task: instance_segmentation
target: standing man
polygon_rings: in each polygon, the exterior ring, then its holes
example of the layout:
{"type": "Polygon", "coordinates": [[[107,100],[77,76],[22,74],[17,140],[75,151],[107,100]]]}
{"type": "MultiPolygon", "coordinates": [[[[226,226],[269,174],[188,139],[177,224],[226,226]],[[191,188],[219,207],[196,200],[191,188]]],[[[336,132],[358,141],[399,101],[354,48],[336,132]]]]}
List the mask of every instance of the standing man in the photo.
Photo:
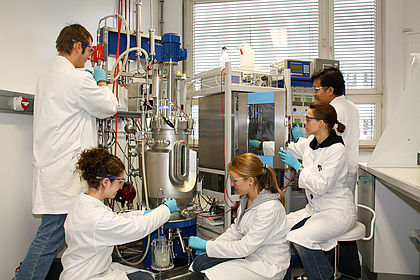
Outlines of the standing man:
{"type": "Polygon", "coordinates": [[[34,165],[33,190],[33,214],[42,214],[42,220],[35,237],[31,244],[17,276],[17,280],[45,279],[58,249],[64,244],[64,229],[63,225],[73,200],[85,189],[75,171],[75,165],[78,153],[87,148],[97,146],[97,137],[96,118],[106,118],[112,116],[116,113],[118,101],[106,84],[106,73],[101,67],[96,67],[93,76],[86,71],[81,70],[94,50],[91,46],[93,40],[91,35],[82,25],[74,24],[64,27],[61,31],[56,41],[56,47],[58,54],[49,68],[40,76],[35,93],[33,141],[33,161],[34,165]]]}
{"type": "MultiPolygon", "coordinates": [[[[322,69],[320,72],[314,73],[311,77],[311,81],[313,82],[314,94],[315,99],[320,102],[332,105],[335,109],[337,113],[337,120],[346,126],[346,130],[342,134],[338,133],[343,138],[347,154],[349,171],[347,179],[347,185],[354,194],[357,178],[360,130],[359,127],[359,113],[356,106],[344,96],[345,82],[342,73],[336,68],[331,67],[322,69]]],[[[339,242],[340,272],[357,278],[361,277],[361,269],[356,240],[349,242],[339,242]]]]}

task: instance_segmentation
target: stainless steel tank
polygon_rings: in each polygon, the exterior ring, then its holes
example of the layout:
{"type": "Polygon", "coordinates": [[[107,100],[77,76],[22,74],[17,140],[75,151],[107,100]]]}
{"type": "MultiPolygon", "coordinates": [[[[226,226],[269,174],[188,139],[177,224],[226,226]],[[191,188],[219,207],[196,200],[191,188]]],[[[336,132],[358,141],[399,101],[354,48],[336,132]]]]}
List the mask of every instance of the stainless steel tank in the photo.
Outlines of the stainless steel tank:
{"type": "Polygon", "coordinates": [[[195,187],[197,172],[197,153],[188,147],[188,134],[192,131],[193,120],[189,118],[175,117],[170,122],[167,118],[160,116],[155,116],[151,122],[151,138],[147,143],[150,148],[145,153],[146,176],[150,207],[154,208],[161,204],[163,198],[176,198],[179,209],[183,209],[195,197],[195,187]]]}

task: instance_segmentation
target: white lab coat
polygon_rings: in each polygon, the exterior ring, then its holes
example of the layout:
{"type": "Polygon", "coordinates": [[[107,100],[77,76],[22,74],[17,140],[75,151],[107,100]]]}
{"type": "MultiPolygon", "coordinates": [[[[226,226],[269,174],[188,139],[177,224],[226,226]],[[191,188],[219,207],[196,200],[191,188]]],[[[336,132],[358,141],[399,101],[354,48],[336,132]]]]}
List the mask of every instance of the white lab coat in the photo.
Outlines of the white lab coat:
{"type": "Polygon", "coordinates": [[[63,266],[63,271],[60,276],[60,280],[83,280],[87,279],[126,280],[127,278],[121,270],[114,270],[110,267],[112,262],[111,256],[114,245],[119,245],[135,241],[143,238],[158,228],[170,219],[170,212],[168,207],[164,205],[158,207],[148,214],[143,215],[143,211],[135,211],[119,214],[115,213],[101,201],[91,196],[84,194],[80,194],[68,215],[64,225],[65,231],[65,238],[67,247],[61,259],[63,266]]]}
{"type": "Polygon", "coordinates": [[[38,82],[35,94],[33,138],[33,161],[34,167],[33,190],[33,214],[63,214],[67,213],[75,197],[80,194],[82,187],[79,177],[74,171],[77,160],[77,155],[80,151],[97,145],[97,137],[96,118],[106,118],[115,114],[118,102],[115,96],[108,87],[98,87],[91,74],[85,71],[76,69],[72,63],[63,56],[57,56],[50,67],[42,74],[38,82]]]}
{"type": "Polygon", "coordinates": [[[358,165],[359,149],[360,128],[359,127],[359,113],[357,107],[343,95],[336,97],[329,103],[336,109],[337,115],[337,120],[346,126],[345,132],[341,133],[337,132],[338,135],[342,136],[347,154],[349,174],[347,180],[347,185],[353,192],[354,190],[357,178],[358,165]]]}
{"type": "Polygon", "coordinates": [[[338,137],[334,131],[318,148],[315,148],[316,140],[312,134],[308,139],[300,138],[297,143],[290,143],[288,150],[296,157],[302,160],[303,168],[299,176],[299,187],[304,189],[308,202],[305,208],[287,215],[288,224],[290,228],[305,218],[310,217],[301,228],[290,231],[287,236],[287,240],[293,242],[310,249],[323,250],[327,251],[336,246],[338,236],[346,232],[354,225],[356,212],[352,192],[346,185],[348,170],[348,166],[346,153],[344,145],[339,142],[341,137],[338,137]]]}
{"type": "Polygon", "coordinates": [[[242,198],[234,224],[214,241],[208,241],[206,245],[206,251],[209,257],[220,258],[236,258],[234,259],[217,265],[204,271],[205,275],[211,280],[221,280],[226,279],[230,280],[239,279],[283,279],[289,265],[290,259],[289,244],[286,240],[286,235],[288,231],[286,220],[285,210],[279,199],[279,194],[274,194],[269,191],[264,189],[254,201],[249,209],[245,209],[248,198],[242,198]]]}

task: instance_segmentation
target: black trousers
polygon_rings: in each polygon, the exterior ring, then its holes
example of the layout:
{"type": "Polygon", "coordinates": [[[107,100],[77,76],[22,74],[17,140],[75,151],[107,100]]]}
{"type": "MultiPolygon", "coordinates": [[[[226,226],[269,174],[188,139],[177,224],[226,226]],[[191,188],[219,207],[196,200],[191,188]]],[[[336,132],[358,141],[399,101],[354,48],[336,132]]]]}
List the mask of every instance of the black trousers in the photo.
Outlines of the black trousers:
{"type": "Polygon", "coordinates": [[[339,263],[339,271],[342,273],[355,278],[361,278],[361,267],[360,262],[357,245],[357,241],[338,241],[339,263]]]}

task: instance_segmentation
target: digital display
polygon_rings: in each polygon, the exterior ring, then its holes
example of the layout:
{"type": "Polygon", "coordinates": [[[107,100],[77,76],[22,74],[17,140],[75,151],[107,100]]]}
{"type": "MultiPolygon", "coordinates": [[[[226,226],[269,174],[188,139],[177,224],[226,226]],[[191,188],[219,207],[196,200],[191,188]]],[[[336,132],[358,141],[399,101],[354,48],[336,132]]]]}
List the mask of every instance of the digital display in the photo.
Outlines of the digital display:
{"type": "Polygon", "coordinates": [[[298,73],[302,73],[303,67],[302,65],[291,64],[290,66],[291,72],[298,73]]]}
{"type": "Polygon", "coordinates": [[[307,103],[312,103],[312,98],[306,98],[305,101],[307,103]]]}
{"type": "Polygon", "coordinates": [[[294,101],[297,102],[301,102],[301,98],[299,97],[294,97],[294,101]]]}
{"type": "Polygon", "coordinates": [[[301,119],[299,118],[295,118],[294,121],[295,124],[300,124],[301,123],[301,119]]]}

